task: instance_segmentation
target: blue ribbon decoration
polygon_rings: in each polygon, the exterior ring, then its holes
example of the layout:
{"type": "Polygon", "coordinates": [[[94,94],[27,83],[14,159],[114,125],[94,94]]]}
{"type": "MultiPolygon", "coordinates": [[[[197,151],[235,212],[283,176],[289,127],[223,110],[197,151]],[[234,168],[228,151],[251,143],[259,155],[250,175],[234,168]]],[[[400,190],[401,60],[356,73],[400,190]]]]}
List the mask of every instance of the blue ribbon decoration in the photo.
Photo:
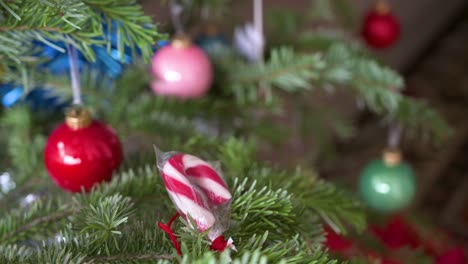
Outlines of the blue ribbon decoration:
{"type": "MultiPolygon", "coordinates": [[[[119,78],[125,70],[125,66],[131,64],[134,60],[134,55],[141,55],[141,51],[137,49],[134,53],[130,48],[126,47],[122,57],[117,47],[117,43],[118,39],[115,31],[108,33],[106,25],[103,25],[105,38],[109,38],[111,46],[109,53],[106,47],[93,46],[92,48],[96,56],[96,61],[92,62],[87,61],[83,53],[78,51],[78,68],[80,72],[84,69],[96,71],[105,76],[105,79],[115,80],[119,78]]],[[[48,72],[53,75],[58,75],[69,74],[70,68],[68,54],[41,42],[35,41],[34,43],[38,51],[35,55],[38,57],[45,58],[45,62],[40,64],[39,68],[48,72]]],[[[28,94],[24,96],[24,101],[30,105],[33,111],[52,109],[60,110],[72,101],[64,100],[58,95],[54,93],[53,88],[37,87],[31,90],[28,94]]],[[[0,100],[3,107],[11,107],[22,100],[23,96],[24,90],[20,85],[8,84],[2,84],[0,87],[0,100]]],[[[168,44],[168,41],[159,41],[153,48],[154,51],[168,44]]],[[[62,42],[50,41],[52,44],[65,50],[66,44],[62,42]]],[[[114,28],[114,23],[111,28],[114,28]]]]}

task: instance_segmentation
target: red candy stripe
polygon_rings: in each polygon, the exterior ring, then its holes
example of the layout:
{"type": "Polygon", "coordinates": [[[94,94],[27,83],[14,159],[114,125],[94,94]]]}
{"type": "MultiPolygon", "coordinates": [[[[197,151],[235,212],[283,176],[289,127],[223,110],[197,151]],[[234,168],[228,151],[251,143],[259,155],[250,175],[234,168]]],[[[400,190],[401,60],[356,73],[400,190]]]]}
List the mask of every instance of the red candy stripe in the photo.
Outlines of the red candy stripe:
{"type": "Polygon", "coordinates": [[[197,227],[201,232],[213,226],[216,220],[214,215],[210,208],[210,205],[218,206],[223,204],[229,202],[232,197],[226,185],[220,175],[206,162],[194,156],[185,154],[176,154],[167,161],[162,170],[162,177],[167,190],[179,211],[184,216],[190,214],[197,224],[197,227]],[[206,197],[207,201],[203,198],[206,197]]]}
{"type": "Polygon", "coordinates": [[[227,187],[222,178],[209,164],[202,160],[194,156],[185,154],[182,159],[182,163],[183,163],[185,167],[185,171],[190,181],[194,183],[201,188],[204,193],[212,204],[216,206],[226,203],[230,201],[232,197],[227,187]]]}
{"type": "Polygon", "coordinates": [[[206,208],[203,202],[203,198],[190,186],[189,186],[184,183],[178,181],[170,176],[169,176],[164,173],[161,175],[163,176],[163,180],[167,190],[177,194],[180,195],[184,196],[193,201],[197,204],[205,208],[206,208]]]}
{"type": "Polygon", "coordinates": [[[218,173],[210,167],[206,165],[197,165],[199,166],[187,168],[186,171],[189,177],[198,178],[207,178],[211,180],[212,180],[225,188],[227,188],[227,187],[223,180],[220,178],[218,173]]]}

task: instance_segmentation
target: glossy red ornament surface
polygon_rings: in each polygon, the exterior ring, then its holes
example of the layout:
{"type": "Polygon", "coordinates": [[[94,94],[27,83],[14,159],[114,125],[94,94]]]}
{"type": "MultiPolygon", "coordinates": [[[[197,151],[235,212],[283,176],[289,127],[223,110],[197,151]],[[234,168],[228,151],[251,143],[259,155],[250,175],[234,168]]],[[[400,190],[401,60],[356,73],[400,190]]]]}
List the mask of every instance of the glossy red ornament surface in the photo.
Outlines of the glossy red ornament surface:
{"type": "Polygon", "coordinates": [[[373,10],[367,14],[363,24],[362,30],[362,34],[367,44],[372,47],[377,49],[381,49],[386,48],[392,45],[399,38],[400,32],[400,27],[399,23],[394,15],[390,12],[383,13],[373,10]]]}
{"type": "Polygon", "coordinates": [[[326,240],[325,244],[332,254],[333,253],[345,253],[348,251],[352,250],[353,246],[354,246],[352,241],[337,233],[331,228],[328,226],[324,226],[325,232],[325,236],[326,240]]]}
{"type": "Polygon", "coordinates": [[[462,247],[457,247],[452,249],[437,257],[435,263],[438,264],[464,264],[468,263],[468,259],[466,258],[464,248],[462,247]]]}
{"type": "Polygon", "coordinates": [[[56,184],[65,190],[73,192],[80,192],[83,187],[87,192],[96,184],[111,179],[113,171],[118,168],[122,160],[122,149],[120,141],[112,129],[103,123],[94,120],[89,127],[74,130],[64,123],[60,125],[53,131],[48,139],[44,153],[44,161],[49,174],[56,184]]]}
{"type": "Polygon", "coordinates": [[[378,226],[370,225],[369,228],[370,232],[371,232],[382,241],[385,246],[391,249],[398,249],[404,247],[412,248],[416,248],[421,247],[422,241],[416,229],[403,217],[399,215],[395,215],[386,222],[384,226],[378,226]]]}

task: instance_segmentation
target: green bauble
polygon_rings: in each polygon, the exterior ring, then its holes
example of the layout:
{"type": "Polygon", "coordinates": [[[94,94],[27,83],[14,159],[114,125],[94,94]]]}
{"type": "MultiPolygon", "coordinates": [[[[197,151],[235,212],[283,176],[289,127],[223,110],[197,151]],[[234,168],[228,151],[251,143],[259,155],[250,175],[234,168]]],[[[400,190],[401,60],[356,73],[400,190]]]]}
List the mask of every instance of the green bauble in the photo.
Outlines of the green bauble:
{"type": "Polygon", "coordinates": [[[390,165],[383,160],[375,160],[365,167],[361,175],[359,188],[360,194],[363,200],[370,208],[383,213],[390,213],[404,208],[410,204],[415,194],[415,178],[414,173],[410,166],[402,162],[390,165]]]}

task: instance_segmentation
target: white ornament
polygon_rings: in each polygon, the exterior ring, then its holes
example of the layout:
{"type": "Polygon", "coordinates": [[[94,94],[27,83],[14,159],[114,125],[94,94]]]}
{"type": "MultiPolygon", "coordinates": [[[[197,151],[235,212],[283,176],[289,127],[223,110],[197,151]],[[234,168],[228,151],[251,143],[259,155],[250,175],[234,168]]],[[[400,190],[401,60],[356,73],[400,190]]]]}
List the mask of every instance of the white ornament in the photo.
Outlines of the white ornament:
{"type": "Polygon", "coordinates": [[[16,185],[12,178],[8,172],[4,172],[4,173],[0,175],[0,193],[6,194],[16,187],[16,185]]]}
{"type": "Polygon", "coordinates": [[[257,30],[253,24],[248,24],[243,27],[236,27],[234,35],[234,45],[240,54],[243,56],[249,61],[253,63],[262,61],[265,42],[265,39],[262,32],[257,30]]]}

